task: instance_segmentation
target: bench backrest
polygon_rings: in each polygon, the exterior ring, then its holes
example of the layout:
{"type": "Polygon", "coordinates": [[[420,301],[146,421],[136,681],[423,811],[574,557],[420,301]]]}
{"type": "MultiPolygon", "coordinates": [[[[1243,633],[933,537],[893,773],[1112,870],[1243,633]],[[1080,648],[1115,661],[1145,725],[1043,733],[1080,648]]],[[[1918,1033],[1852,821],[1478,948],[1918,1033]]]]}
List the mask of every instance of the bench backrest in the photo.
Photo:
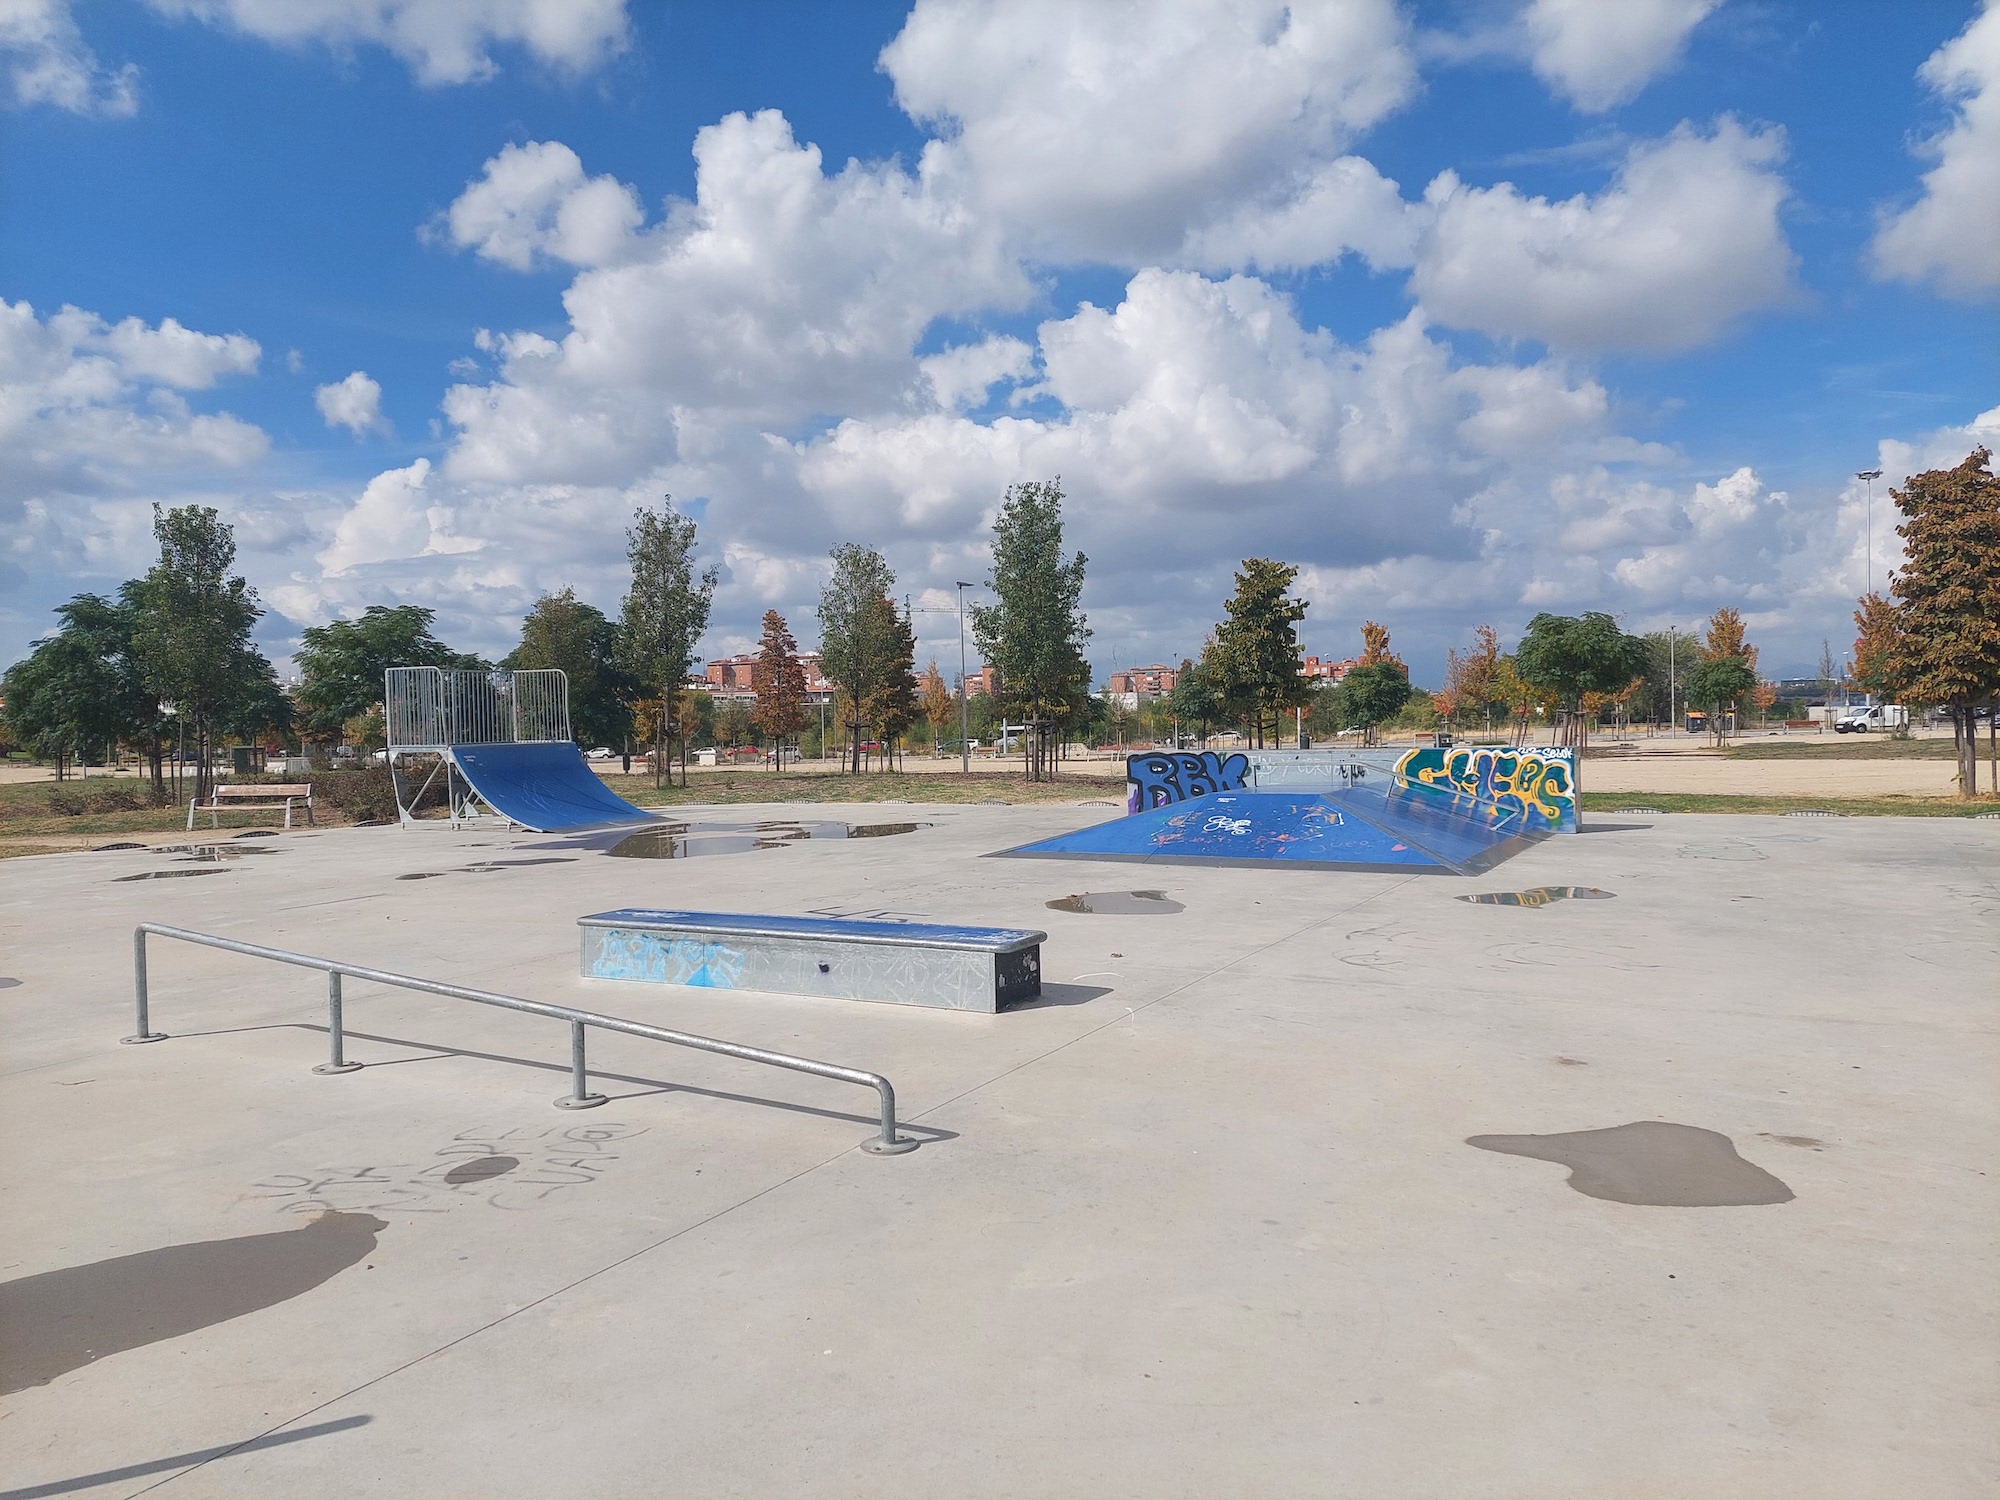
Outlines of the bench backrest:
{"type": "Polygon", "coordinates": [[[310,784],[252,784],[248,785],[222,785],[215,788],[216,800],[262,797],[310,797],[312,790],[310,784]]]}

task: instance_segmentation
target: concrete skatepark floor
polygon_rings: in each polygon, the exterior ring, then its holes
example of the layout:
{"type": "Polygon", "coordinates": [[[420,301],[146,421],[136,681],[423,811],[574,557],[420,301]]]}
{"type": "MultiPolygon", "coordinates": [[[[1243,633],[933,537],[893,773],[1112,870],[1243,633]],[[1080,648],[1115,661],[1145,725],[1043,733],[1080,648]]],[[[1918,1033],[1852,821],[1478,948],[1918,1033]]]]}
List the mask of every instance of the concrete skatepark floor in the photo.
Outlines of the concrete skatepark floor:
{"type": "MultiPolygon", "coordinates": [[[[433,827],[299,831],[261,843],[269,857],[194,864],[147,849],[12,860],[0,869],[6,1025],[1,1289],[0,1494],[224,1496],[975,1496],[1988,1497],[2000,1480],[1996,1040],[2000,825],[1953,820],[1599,816],[1477,878],[1191,866],[1148,873],[1143,903],[1127,866],[973,858],[1102,819],[1104,809],[912,805],[897,817],[930,825],[890,839],[813,840],[686,865],[579,850],[548,865],[545,835],[433,827]],[[624,904],[1044,927],[1045,1000],[998,1016],[580,980],[575,917],[624,904]],[[131,1027],[130,930],[157,920],[877,1069],[894,1081],[915,1154],[867,1157],[872,1097],[857,1089],[622,1037],[592,1036],[593,1083],[610,1105],[567,1115],[567,1039],[559,1022],[349,982],[349,1075],[327,1078],[320,977],[213,951],[154,945],[154,1046],[119,1047],[131,1027]],[[1523,910],[1458,897],[1549,888],[1616,892],[1523,910]],[[1049,910],[1079,893],[1148,911],[1049,910]],[[211,879],[128,882],[131,875],[184,868],[211,879]]],[[[789,803],[768,816],[853,821],[850,810],[789,803]]]]}

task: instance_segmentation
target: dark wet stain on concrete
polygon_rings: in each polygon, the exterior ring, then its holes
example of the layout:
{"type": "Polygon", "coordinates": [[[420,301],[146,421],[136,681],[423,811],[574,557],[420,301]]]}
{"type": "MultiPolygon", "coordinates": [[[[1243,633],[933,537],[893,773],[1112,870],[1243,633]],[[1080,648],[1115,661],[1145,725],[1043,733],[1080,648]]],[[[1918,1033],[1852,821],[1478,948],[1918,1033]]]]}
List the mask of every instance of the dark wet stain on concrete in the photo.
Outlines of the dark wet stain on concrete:
{"type": "Polygon", "coordinates": [[[1169,899],[1164,891],[1150,890],[1109,892],[1089,892],[1070,895],[1044,903],[1049,909],[1080,914],[1157,915],[1177,913],[1185,910],[1185,904],[1169,899]]]}
{"type": "Polygon", "coordinates": [[[1828,1143],[1820,1139],[1807,1136],[1767,1133],[1760,1133],[1762,1138],[1790,1146],[1817,1151],[1826,1150],[1828,1143]]]}
{"type": "Polygon", "coordinates": [[[1500,892],[1463,895],[1455,898],[1465,903],[1534,908],[1546,906],[1558,900],[1573,899],[1612,899],[1615,893],[1600,889],[1570,886],[1544,886],[1516,892],[1500,892]]]}
{"type": "Polygon", "coordinates": [[[227,869],[214,868],[212,869],[190,869],[151,871],[114,878],[118,883],[146,880],[179,878],[230,873],[227,869]]]}
{"type": "Polygon", "coordinates": [[[142,850],[146,848],[146,844],[135,842],[114,842],[103,846],[96,846],[92,852],[116,852],[136,850],[142,850]]]}
{"type": "Polygon", "coordinates": [[[519,1165],[519,1159],[508,1156],[486,1156],[461,1162],[445,1174],[445,1183],[454,1186],[482,1182],[509,1172],[519,1165]]]}
{"type": "Polygon", "coordinates": [[[261,829],[263,830],[250,830],[239,833],[233,837],[238,840],[273,838],[278,837],[277,830],[261,829]]]}
{"type": "Polygon", "coordinates": [[[1588,1066],[1584,1060],[1567,1056],[1558,1056],[1554,1059],[1557,1064],[1564,1066],[1588,1066]]]}
{"type": "Polygon", "coordinates": [[[22,981],[17,978],[9,977],[0,977],[0,989],[10,989],[21,985],[22,981]]]}
{"type": "Polygon", "coordinates": [[[834,822],[780,820],[739,824],[721,823],[711,824],[668,822],[658,827],[622,835],[604,851],[619,858],[674,859],[729,854],[780,847],[796,842],[890,837],[910,833],[933,825],[919,821],[854,825],[834,822]]]}
{"type": "Polygon", "coordinates": [[[367,1214],[325,1212],[300,1229],[181,1244],[24,1277],[0,1284],[0,1395],[39,1385],[107,1356],[181,1336],[276,1305],[313,1289],[371,1253],[386,1222],[367,1214]]]}
{"type": "Polygon", "coordinates": [[[1604,1129],[1543,1135],[1483,1135],[1467,1138],[1467,1144],[1483,1150],[1557,1163],[1571,1168],[1568,1184],[1579,1193],[1608,1201],[1645,1206],[1697,1207],[1767,1205],[1788,1202],[1795,1196],[1784,1182],[1739,1156],[1730,1137],[1714,1131],[1665,1121],[1641,1121],[1604,1129]]]}
{"type": "Polygon", "coordinates": [[[403,881],[411,881],[438,878],[448,872],[419,872],[400,875],[394,878],[403,881]]]}

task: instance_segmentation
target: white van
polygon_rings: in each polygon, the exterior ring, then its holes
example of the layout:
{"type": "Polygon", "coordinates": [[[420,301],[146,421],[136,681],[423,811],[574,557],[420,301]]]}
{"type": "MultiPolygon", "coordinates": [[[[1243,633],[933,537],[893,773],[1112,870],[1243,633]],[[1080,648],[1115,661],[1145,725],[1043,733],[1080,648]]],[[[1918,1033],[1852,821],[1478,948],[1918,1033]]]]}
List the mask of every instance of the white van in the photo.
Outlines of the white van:
{"type": "Polygon", "coordinates": [[[1907,709],[1899,705],[1874,705],[1848,710],[1834,723],[1836,733],[1864,733],[1873,730],[1907,729],[1909,721],[1907,709]]]}

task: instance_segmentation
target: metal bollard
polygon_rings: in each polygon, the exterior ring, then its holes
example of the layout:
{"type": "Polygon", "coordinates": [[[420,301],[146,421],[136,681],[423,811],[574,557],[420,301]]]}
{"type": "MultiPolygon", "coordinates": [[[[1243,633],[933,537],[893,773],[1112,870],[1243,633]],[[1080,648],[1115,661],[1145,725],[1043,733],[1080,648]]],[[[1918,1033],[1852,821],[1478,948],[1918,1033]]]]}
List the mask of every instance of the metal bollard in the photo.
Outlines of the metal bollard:
{"type": "Polygon", "coordinates": [[[557,1107],[568,1109],[583,1109],[597,1107],[608,1102],[606,1095],[589,1093],[586,1053],[586,1025],[580,1021],[571,1021],[572,1056],[572,1093],[554,1101],[557,1107]]]}
{"type": "Polygon", "coordinates": [[[136,1019],[137,1024],[135,1033],[120,1039],[123,1044],[132,1045],[155,1042],[166,1039],[166,1034],[150,1031],[149,1010],[146,935],[143,927],[134,931],[134,968],[136,1019]]]}
{"type": "Polygon", "coordinates": [[[317,1074],[342,1074],[360,1069],[363,1064],[344,1060],[344,1037],[342,976],[340,972],[329,970],[328,975],[328,1002],[330,1057],[327,1063],[316,1066],[312,1071],[317,1074]]]}

